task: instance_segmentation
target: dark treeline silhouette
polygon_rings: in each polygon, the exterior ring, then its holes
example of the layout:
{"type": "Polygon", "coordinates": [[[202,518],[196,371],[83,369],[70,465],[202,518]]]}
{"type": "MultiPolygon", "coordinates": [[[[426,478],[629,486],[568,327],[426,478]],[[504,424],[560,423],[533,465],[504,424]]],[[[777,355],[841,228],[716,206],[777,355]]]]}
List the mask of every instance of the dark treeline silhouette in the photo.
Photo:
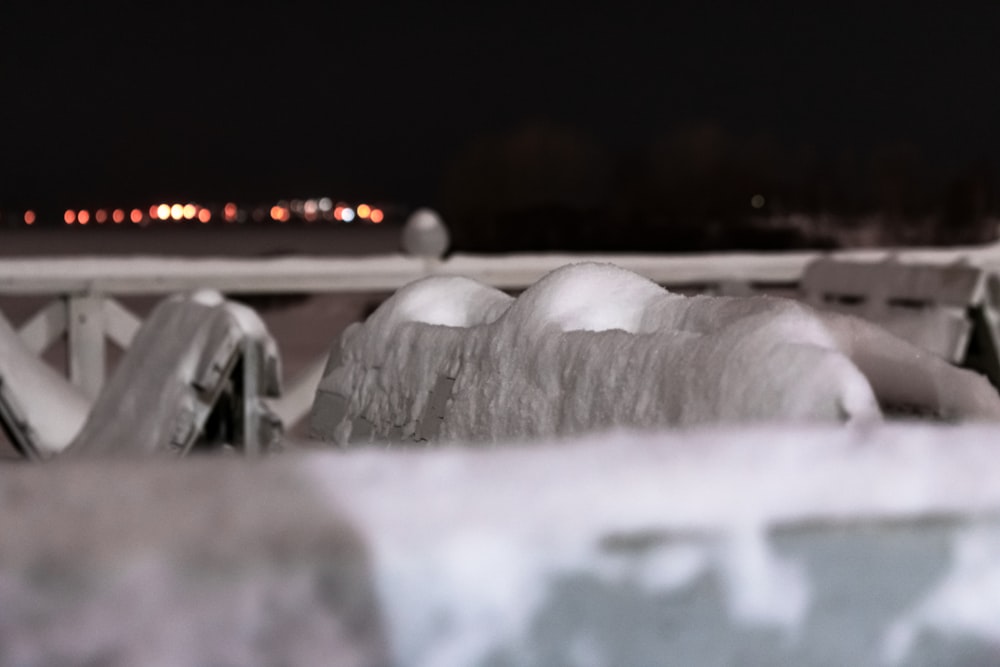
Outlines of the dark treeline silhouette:
{"type": "Polygon", "coordinates": [[[479,138],[453,159],[444,181],[441,207],[453,231],[455,249],[476,252],[531,251],[639,251],[662,252],[741,249],[823,248],[865,245],[941,245],[992,241],[996,235],[998,176],[991,163],[981,159],[952,174],[929,163],[913,144],[887,144],[864,156],[847,150],[832,157],[808,148],[789,148],[764,135],[738,139],[711,122],[681,127],[636,152],[612,152],[585,135],[565,127],[538,122],[497,137],[479,138]]]}

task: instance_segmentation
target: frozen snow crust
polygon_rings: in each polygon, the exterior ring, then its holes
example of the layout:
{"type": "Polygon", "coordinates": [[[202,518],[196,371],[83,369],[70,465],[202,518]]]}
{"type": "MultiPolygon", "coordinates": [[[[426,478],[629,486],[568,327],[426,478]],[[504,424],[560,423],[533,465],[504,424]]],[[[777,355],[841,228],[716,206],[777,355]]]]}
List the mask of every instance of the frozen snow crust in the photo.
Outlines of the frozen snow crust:
{"type": "Polygon", "coordinates": [[[422,279],[399,290],[362,324],[353,325],[341,337],[339,355],[319,389],[338,396],[347,406],[334,434],[319,435],[342,443],[359,438],[350,434],[358,419],[371,424],[375,439],[420,438],[422,421],[442,418],[432,431],[441,440],[488,441],[570,434],[614,426],[655,427],[725,422],[803,421],[850,422],[878,419],[881,413],[871,384],[846,354],[824,320],[807,307],[794,301],[764,297],[738,298],[675,295],[640,276],[613,265],[585,263],[566,266],[548,274],[515,299],[495,289],[461,277],[444,276],[422,279]],[[442,415],[428,413],[443,378],[455,380],[442,415]]]}

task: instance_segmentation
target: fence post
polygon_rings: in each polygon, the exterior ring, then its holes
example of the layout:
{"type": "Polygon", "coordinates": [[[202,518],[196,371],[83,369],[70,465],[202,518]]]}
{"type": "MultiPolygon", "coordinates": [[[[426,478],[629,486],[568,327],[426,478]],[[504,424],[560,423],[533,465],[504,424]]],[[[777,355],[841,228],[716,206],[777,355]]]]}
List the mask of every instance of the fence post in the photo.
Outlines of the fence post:
{"type": "Polygon", "coordinates": [[[80,388],[87,397],[92,400],[98,396],[103,385],[105,373],[105,335],[103,301],[104,296],[88,294],[66,296],[68,333],[67,362],[71,382],[80,388]]]}

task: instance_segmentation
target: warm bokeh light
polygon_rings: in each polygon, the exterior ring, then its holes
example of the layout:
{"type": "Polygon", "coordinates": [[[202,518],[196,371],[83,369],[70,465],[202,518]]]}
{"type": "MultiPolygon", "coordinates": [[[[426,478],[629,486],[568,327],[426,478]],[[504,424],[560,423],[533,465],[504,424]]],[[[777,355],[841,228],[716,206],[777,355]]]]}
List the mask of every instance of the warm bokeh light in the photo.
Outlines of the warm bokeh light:
{"type": "Polygon", "coordinates": [[[238,209],[236,204],[232,202],[227,202],[224,207],[224,216],[227,221],[232,221],[237,218],[238,213],[238,209]]]}
{"type": "Polygon", "coordinates": [[[79,224],[84,225],[88,224],[90,220],[90,215],[88,211],[84,209],[79,211],[77,215],[77,220],[79,224]]]}
{"type": "Polygon", "coordinates": [[[197,209],[194,205],[189,203],[182,207],[182,215],[185,220],[190,220],[194,219],[197,214],[197,209]]]}
{"type": "Polygon", "coordinates": [[[211,212],[207,209],[203,208],[198,211],[197,216],[199,221],[204,224],[209,222],[211,219],[211,212]]]}
{"type": "Polygon", "coordinates": [[[280,205],[271,206],[270,213],[271,219],[280,222],[287,222],[290,218],[290,210],[280,205]]]}
{"type": "Polygon", "coordinates": [[[114,223],[119,224],[123,222],[125,218],[125,214],[124,210],[120,209],[115,209],[112,213],[112,219],[114,223]]]}
{"type": "Polygon", "coordinates": [[[331,211],[333,206],[332,200],[328,197],[322,197],[318,203],[318,207],[322,212],[326,213],[331,211]]]}
{"type": "Polygon", "coordinates": [[[384,214],[382,210],[377,208],[371,209],[370,218],[371,222],[378,224],[382,222],[384,218],[384,214]]]}
{"type": "Polygon", "coordinates": [[[24,223],[27,225],[33,225],[36,220],[36,213],[32,210],[26,210],[23,217],[24,223]]]}
{"type": "Polygon", "coordinates": [[[137,209],[132,209],[130,215],[130,219],[132,223],[137,224],[141,222],[143,215],[141,211],[137,209]]]}
{"type": "Polygon", "coordinates": [[[95,214],[95,220],[98,224],[102,224],[106,222],[108,218],[108,212],[104,209],[98,209],[95,214]]]}
{"type": "Polygon", "coordinates": [[[359,218],[364,219],[368,219],[372,210],[370,206],[363,203],[358,205],[357,210],[357,214],[359,218]]]}
{"type": "Polygon", "coordinates": [[[339,221],[343,220],[343,214],[344,206],[337,206],[334,210],[333,214],[335,219],[339,221]]]}
{"type": "Polygon", "coordinates": [[[69,209],[64,212],[64,216],[63,216],[65,224],[71,224],[75,223],[76,219],[76,215],[74,211],[69,209]]]}
{"type": "Polygon", "coordinates": [[[150,210],[150,219],[156,219],[165,220],[169,219],[171,210],[169,205],[165,204],[161,204],[150,210]]]}
{"type": "Polygon", "coordinates": [[[179,221],[183,218],[184,212],[184,207],[180,204],[173,204],[170,208],[169,217],[175,221],[179,221]]]}

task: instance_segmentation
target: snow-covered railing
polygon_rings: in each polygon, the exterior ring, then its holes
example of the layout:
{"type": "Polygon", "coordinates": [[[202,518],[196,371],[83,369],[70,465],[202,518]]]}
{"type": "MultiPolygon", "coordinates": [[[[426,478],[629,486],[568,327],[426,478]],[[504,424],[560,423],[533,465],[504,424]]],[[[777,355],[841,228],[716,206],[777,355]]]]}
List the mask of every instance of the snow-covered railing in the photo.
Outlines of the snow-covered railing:
{"type": "Polygon", "coordinates": [[[895,667],[998,664],[1000,638],[1000,460],[996,427],[898,424],[865,429],[801,427],[597,434],[576,441],[483,449],[441,448],[290,454],[248,466],[234,459],[68,461],[65,465],[0,467],[0,597],[0,664],[35,666],[59,664],[394,665],[401,667],[727,665],[837,665],[895,667]]]}
{"type": "MultiPolygon", "coordinates": [[[[583,261],[611,263],[672,288],[696,288],[731,283],[794,286],[806,267],[821,254],[814,252],[786,253],[726,253],[699,255],[598,254],[588,255],[529,255],[484,256],[457,254],[444,260],[401,255],[343,258],[304,257],[257,259],[212,258],[106,257],[0,259],[0,295],[53,295],[58,297],[20,327],[19,333],[33,351],[39,354],[64,335],[69,341],[68,376],[91,397],[96,396],[103,384],[106,338],[126,347],[140,321],[113,298],[126,295],[160,295],[205,288],[229,294],[358,292],[363,291],[392,291],[419,278],[434,275],[461,275],[497,288],[521,290],[562,265],[583,261]]],[[[900,261],[943,265],[961,261],[1000,272],[1000,245],[946,249],[864,250],[835,253],[831,256],[877,262],[891,256],[900,261]]],[[[317,359],[301,376],[286,383],[286,399],[273,406],[288,426],[306,416],[325,361],[317,359]]]]}

